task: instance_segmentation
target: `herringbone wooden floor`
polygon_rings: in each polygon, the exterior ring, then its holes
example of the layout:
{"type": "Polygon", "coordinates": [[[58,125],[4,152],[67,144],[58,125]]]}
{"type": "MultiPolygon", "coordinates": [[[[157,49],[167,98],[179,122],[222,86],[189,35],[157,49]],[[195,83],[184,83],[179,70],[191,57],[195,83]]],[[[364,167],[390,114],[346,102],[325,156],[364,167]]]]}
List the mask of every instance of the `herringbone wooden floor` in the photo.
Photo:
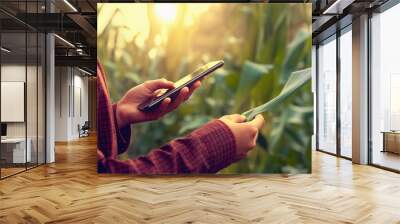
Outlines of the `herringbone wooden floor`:
{"type": "Polygon", "coordinates": [[[313,152],[313,175],[297,175],[286,177],[280,175],[211,177],[162,177],[154,178],[117,175],[116,176],[100,175],[96,173],[96,140],[93,136],[80,141],[57,145],[57,160],[55,164],[43,166],[4,180],[0,181],[0,223],[172,223],[375,223],[400,223],[400,175],[368,166],[351,165],[351,162],[318,152],[313,152]]]}

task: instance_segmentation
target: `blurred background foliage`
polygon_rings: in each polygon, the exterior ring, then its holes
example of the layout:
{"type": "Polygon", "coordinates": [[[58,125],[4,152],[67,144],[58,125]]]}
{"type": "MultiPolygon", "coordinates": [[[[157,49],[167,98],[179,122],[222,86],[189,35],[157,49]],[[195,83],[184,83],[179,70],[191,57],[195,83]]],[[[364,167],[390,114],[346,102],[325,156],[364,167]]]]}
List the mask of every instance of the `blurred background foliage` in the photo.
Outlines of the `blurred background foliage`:
{"type": "MultiPolygon", "coordinates": [[[[157,121],[133,125],[132,140],[129,150],[121,155],[121,159],[131,158],[148,153],[151,149],[162,145],[170,140],[186,134],[213,119],[227,114],[240,113],[266,102],[278,94],[293,71],[311,67],[311,4],[205,4],[193,3],[167,4],[163,3],[153,4],[123,4],[98,4],[98,58],[106,69],[108,86],[112,100],[116,102],[124,95],[127,90],[147,80],[163,77],[175,81],[209,61],[223,59],[225,66],[203,81],[202,87],[184,104],[177,110],[157,121]]],[[[278,173],[311,172],[311,138],[313,127],[313,98],[310,82],[282,104],[264,115],[266,123],[260,134],[257,147],[250,152],[246,158],[224,169],[219,173],[278,173]]]]}

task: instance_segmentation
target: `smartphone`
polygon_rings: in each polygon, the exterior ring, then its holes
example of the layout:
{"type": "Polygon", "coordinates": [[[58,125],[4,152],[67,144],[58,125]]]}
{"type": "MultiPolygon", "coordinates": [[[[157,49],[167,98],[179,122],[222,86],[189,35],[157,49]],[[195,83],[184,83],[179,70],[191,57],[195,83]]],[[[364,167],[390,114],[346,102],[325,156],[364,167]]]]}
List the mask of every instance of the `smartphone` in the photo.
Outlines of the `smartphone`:
{"type": "Polygon", "coordinates": [[[178,95],[181,89],[185,87],[189,87],[197,81],[205,77],[224,65],[224,61],[221,60],[212,62],[206,64],[176,82],[175,83],[175,89],[166,90],[158,94],[158,96],[154,98],[149,101],[143,103],[138,106],[138,109],[145,112],[154,110],[160,105],[163,100],[169,97],[172,100],[178,95]]]}

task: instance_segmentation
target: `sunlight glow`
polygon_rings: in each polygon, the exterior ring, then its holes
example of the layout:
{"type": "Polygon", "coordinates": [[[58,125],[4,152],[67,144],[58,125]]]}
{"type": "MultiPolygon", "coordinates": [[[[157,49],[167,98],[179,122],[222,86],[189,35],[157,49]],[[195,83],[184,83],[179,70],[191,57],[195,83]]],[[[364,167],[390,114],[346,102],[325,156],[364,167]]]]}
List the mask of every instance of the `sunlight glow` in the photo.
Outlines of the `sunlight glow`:
{"type": "Polygon", "coordinates": [[[169,3],[161,3],[155,5],[155,12],[159,19],[163,21],[163,22],[170,23],[175,19],[177,10],[177,4],[169,3]]]}
{"type": "Polygon", "coordinates": [[[212,6],[217,8],[220,4],[195,4],[173,3],[156,3],[148,4],[143,3],[133,4],[111,3],[98,3],[97,30],[98,37],[102,34],[106,34],[112,41],[107,42],[107,46],[111,48],[115,51],[115,57],[119,59],[126,48],[127,44],[133,44],[140,49],[144,50],[148,43],[154,44],[157,50],[149,51],[148,57],[154,58],[164,53],[161,50],[164,45],[168,43],[169,30],[174,23],[181,22],[177,20],[182,18],[185,29],[190,29],[198,22],[201,15],[206,12],[212,6]],[[161,25],[159,30],[152,38],[151,42],[147,42],[149,37],[151,20],[148,13],[154,14],[155,20],[161,25]],[[186,10],[180,10],[181,8],[186,10]]]}

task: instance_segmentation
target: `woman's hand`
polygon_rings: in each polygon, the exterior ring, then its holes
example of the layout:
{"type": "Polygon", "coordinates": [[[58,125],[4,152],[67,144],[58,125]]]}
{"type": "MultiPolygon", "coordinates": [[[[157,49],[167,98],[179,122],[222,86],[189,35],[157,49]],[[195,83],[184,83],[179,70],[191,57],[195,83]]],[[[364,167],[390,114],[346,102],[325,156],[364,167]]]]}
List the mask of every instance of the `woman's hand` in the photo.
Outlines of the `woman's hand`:
{"type": "Polygon", "coordinates": [[[201,84],[201,81],[196,81],[190,88],[186,87],[182,88],[176,98],[171,102],[171,98],[167,98],[163,100],[156,110],[149,112],[144,112],[139,110],[138,106],[142,103],[157,96],[157,92],[163,89],[174,89],[174,83],[165,79],[158,79],[154,80],[147,81],[129,90],[121,99],[117,104],[116,111],[116,115],[117,123],[119,128],[123,128],[133,123],[137,123],[146,121],[155,120],[161,117],[167,113],[177,108],[181,103],[185,101],[190,97],[194,90],[198,88],[201,84]]]}
{"type": "Polygon", "coordinates": [[[261,114],[257,115],[252,121],[246,122],[246,117],[242,115],[236,114],[231,115],[226,115],[218,119],[223,122],[229,127],[233,134],[235,139],[236,145],[236,159],[240,159],[246,156],[247,152],[256,146],[256,142],[259,130],[263,127],[264,123],[264,119],[261,114]]]}

